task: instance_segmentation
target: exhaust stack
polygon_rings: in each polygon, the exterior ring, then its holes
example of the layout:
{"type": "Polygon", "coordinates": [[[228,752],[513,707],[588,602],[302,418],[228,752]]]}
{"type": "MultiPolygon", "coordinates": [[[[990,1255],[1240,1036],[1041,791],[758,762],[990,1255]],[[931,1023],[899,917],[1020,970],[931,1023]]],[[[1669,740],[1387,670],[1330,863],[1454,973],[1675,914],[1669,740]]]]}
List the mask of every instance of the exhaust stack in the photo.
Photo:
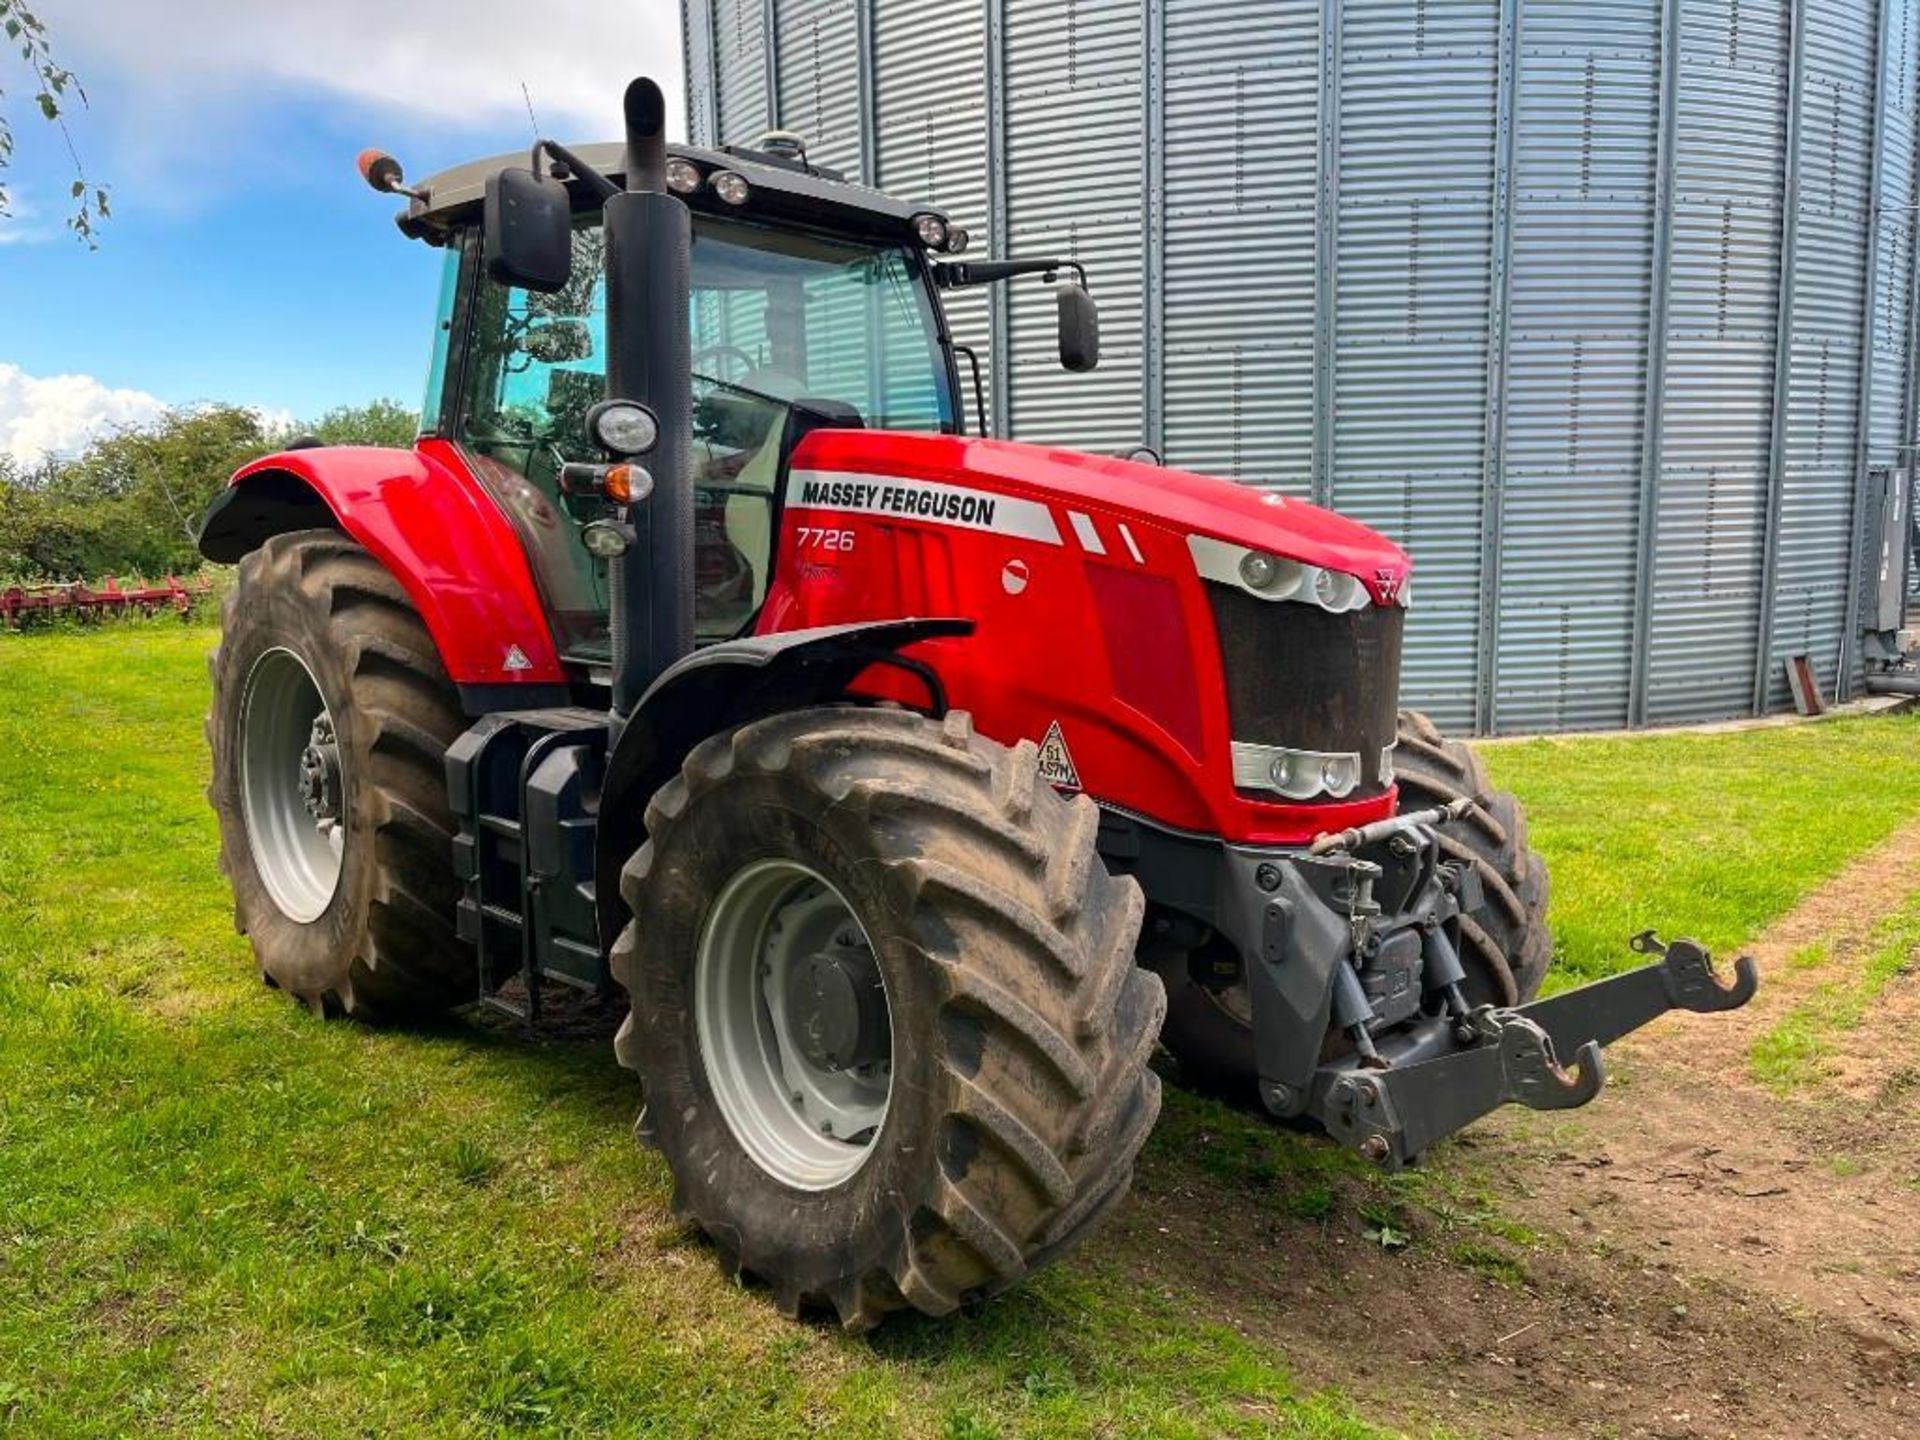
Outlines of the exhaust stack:
{"type": "Polygon", "coordinates": [[[630,551],[610,564],[610,624],[613,654],[613,705],[617,720],[631,713],[654,678],[693,649],[693,493],[691,481],[690,214],[684,203],[666,190],[665,99],[654,81],[639,77],[625,90],[625,189],[604,202],[608,357],[605,395],[645,403],[659,419],[659,438],[647,461],[655,482],[651,499],[630,511],[637,537],[630,551]]]}

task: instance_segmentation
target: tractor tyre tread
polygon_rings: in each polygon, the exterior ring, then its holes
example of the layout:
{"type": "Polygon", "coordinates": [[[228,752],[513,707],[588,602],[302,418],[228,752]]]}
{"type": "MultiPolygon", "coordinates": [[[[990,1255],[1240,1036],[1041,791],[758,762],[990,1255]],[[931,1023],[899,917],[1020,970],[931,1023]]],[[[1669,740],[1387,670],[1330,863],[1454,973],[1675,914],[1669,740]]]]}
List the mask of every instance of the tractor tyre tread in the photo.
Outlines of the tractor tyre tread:
{"type": "Polygon", "coordinates": [[[1524,1004],[1537,996],[1552,960],[1553,944],[1546,916],[1551,892],[1548,868],[1531,845],[1525,813],[1513,793],[1493,787],[1482,758],[1464,742],[1446,737],[1421,711],[1401,711],[1395,761],[1402,811],[1440,805],[1468,795],[1477,802],[1465,817],[1438,830],[1444,857],[1473,864],[1481,881],[1486,904],[1461,920],[1462,939],[1477,955],[1498,992],[1488,998],[1505,1005],[1524,1004]]]}
{"type": "Polygon", "coordinates": [[[373,1021],[428,1016],[470,997],[474,983],[472,954],[454,930],[459,888],[452,861],[453,821],[445,779],[444,753],[468,723],[429,633],[400,584],[362,547],[336,530],[310,530],[274,535],[241,559],[237,581],[222,601],[222,640],[207,659],[214,693],[205,728],[214,763],[207,795],[221,822],[220,866],[235,888],[235,928],[251,937],[262,978],[320,1013],[342,1012],[373,1021]],[[246,680],[243,665],[272,643],[294,648],[322,685],[356,790],[349,798],[349,855],[332,908],[311,926],[296,926],[277,910],[253,868],[239,791],[238,711],[246,680]]]}
{"type": "Polygon", "coordinates": [[[1098,813],[1091,799],[1061,797],[1042,781],[1031,741],[1007,748],[979,736],[962,711],[937,722],[905,710],[837,707],[776,714],[703,741],[647,807],[648,840],[624,867],[621,893],[633,916],[613,950],[613,971],[633,1000],[616,1049],[646,1086],[647,1132],[675,1169],[674,1209],[711,1235],[727,1270],[765,1281],[784,1312],[829,1307],[847,1329],[866,1330],[902,1307],[938,1315],[1004,1290],[1080,1240],[1127,1191],[1136,1154],[1159,1112],[1159,1081],[1147,1064],[1163,1014],[1162,986],[1132,962],[1144,905],[1136,883],[1108,875],[1093,846],[1098,813]],[[690,953],[677,953],[698,930],[706,889],[680,883],[696,842],[711,840],[714,813],[753,802],[787,804],[817,817],[819,834],[875,880],[869,896],[886,923],[872,941],[889,976],[896,1054],[919,1055],[926,1108],[896,1100],[864,1168],[798,1219],[787,1190],[753,1170],[754,1184],[728,1183],[711,1154],[732,1145],[689,1035],[690,953]],[[896,1125],[921,1157],[908,1164],[881,1150],[896,1125]],[[909,976],[926,1002],[904,1010],[894,985],[909,976]],[[865,1192],[863,1177],[885,1163],[888,1187],[865,1192]],[[871,1224],[855,1217],[865,1205],[885,1212],[871,1224]]]}

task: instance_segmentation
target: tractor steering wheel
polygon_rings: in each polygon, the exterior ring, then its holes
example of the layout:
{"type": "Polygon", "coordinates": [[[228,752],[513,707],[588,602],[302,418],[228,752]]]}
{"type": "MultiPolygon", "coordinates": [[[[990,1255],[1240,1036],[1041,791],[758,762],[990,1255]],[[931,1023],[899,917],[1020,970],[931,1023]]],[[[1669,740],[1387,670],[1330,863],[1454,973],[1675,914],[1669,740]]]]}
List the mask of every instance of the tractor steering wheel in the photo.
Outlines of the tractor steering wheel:
{"type": "Polygon", "coordinates": [[[704,362],[710,357],[717,357],[738,360],[743,374],[752,372],[758,366],[758,361],[745,351],[735,346],[722,344],[705,347],[695,352],[692,357],[692,368],[697,372],[705,369],[704,362]]]}

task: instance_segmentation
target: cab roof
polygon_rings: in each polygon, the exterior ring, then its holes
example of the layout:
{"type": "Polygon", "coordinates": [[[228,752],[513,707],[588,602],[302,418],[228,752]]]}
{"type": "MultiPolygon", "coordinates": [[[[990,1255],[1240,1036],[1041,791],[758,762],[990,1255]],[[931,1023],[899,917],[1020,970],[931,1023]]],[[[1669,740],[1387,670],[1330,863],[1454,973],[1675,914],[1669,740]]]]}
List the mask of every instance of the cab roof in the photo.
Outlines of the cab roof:
{"type": "MultiPolygon", "coordinates": [[[[696,192],[681,197],[697,212],[802,224],[880,240],[917,243],[914,218],[927,213],[946,215],[936,207],[910,203],[846,179],[837,172],[734,145],[718,150],[669,144],[667,156],[691,162],[702,172],[703,184],[696,192]],[[751,192],[747,204],[733,207],[719,200],[704,179],[721,170],[733,170],[748,180],[751,192]]],[[[461,164],[431,176],[419,186],[427,199],[413,199],[396,221],[405,234],[439,246],[457,226],[478,221],[487,179],[502,169],[528,166],[529,152],[524,150],[461,164]]],[[[624,183],[624,146],[614,142],[596,142],[571,147],[581,160],[617,184],[624,183]]],[[[595,208],[592,192],[581,180],[568,180],[576,210],[595,208]]]]}

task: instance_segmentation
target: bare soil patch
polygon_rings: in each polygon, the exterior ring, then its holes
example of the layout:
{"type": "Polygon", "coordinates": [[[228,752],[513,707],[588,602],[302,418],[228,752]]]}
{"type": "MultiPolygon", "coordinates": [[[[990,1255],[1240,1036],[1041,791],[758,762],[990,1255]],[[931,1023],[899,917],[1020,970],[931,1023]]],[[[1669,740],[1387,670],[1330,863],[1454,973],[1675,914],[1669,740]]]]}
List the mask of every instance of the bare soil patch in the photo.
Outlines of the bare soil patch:
{"type": "Polygon", "coordinates": [[[1589,1108],[1559,1116],[1509,1110],[1437,1152],[1427,1193],[1478,1197],[1519,1227],[1514,1244],[1432,1201],[1404,1215],[1413,1243],[1392,1251],[1380,1245],[1364,1187],[1351,1181],[1323,1216],[1304,1219],[1284,1196],[1222,1188],[1192,1151],[1153,1151],[1108,1240],[1147,1283],[1282,1351],[1307,1383],[1343,1386],[1365,1412],[1416,1432],[1495,1436],[1882,1436],[1920,1434],[1920,1043],[1920,976],[1910,969],[1890,986],[1828,1081],[1782,1098],[1749,1078],[1752,1044],[1821,984],[1859,971],[1878,919],[1920,886],[1920,825],[1909,826],[1823,886],[1752,948],[1763,970],[1759,996],[1735,1015],[1669,1017],[1609,1053],[1615,1083],[1589,1108]]]}

